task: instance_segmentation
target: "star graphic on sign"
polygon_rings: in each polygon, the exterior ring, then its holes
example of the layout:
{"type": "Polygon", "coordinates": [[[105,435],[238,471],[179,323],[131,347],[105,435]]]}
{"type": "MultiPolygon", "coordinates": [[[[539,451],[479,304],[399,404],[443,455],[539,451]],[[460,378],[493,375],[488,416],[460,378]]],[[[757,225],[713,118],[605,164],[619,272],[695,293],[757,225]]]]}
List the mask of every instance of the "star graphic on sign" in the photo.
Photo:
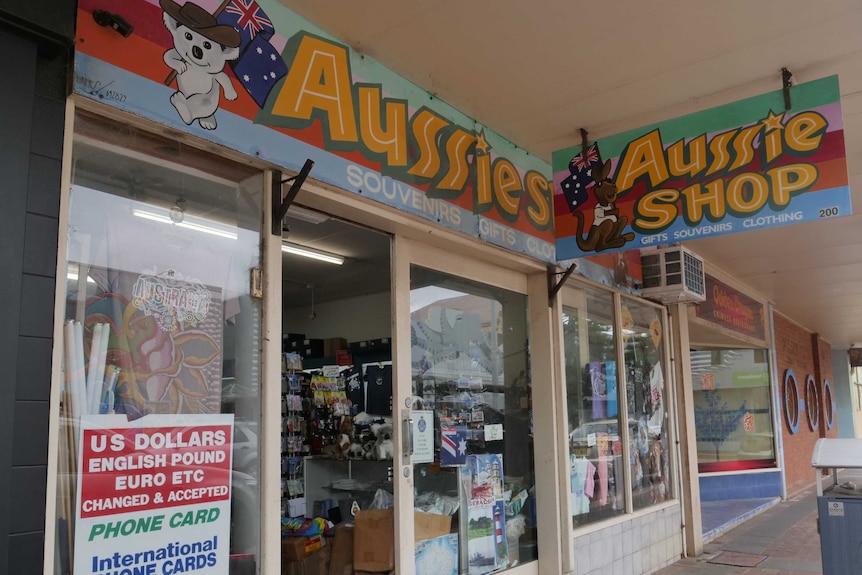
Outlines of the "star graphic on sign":
{"type": "Polygon", "coordinates": [[[462,455],[466,453],[466,441],[462,438],[459,443],[458,449],[458,453],[462,455]]]}
{"type": "Polygon", "coordinates": [[[476,147],[477,155],[486,155],[491,148],[485,139],[484,132],[483,131],[476,135],[476,147]]]}
{"type": "Polygon", "coordinates": [[[782,123],[784,112],[776,116],[770,109],[769,115],[764,119],[760,121],[765,127],[767,133],[777,129],[783,129],[784,127],[782,123]]]}

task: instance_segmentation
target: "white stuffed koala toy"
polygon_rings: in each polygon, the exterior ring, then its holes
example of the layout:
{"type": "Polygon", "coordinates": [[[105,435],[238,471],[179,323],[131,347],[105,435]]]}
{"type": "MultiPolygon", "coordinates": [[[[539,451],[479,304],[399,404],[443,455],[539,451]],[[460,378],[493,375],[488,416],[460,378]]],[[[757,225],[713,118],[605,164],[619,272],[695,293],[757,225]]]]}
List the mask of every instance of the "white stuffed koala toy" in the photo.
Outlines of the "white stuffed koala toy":
{"type": "Polygon", "coordinates": [[[196,119],[202,128],[211,130],[217,127],[215,115],[220,99],[219,86],[223,89],[225,98],[229,100],[237,99],[237,94],[229,77],[223,70],[227,62],[238,58],[241,40],[239,32],[230,26],[218,24],[215,16],[190,1],[181,6],[172,0],[160,0],[160,5],[164,12],[163,21],[173,38],[174,47],[164,54],[164,62],[176,72],[178,90],[169,98],[184,122],[190,126],[196,119]]]}

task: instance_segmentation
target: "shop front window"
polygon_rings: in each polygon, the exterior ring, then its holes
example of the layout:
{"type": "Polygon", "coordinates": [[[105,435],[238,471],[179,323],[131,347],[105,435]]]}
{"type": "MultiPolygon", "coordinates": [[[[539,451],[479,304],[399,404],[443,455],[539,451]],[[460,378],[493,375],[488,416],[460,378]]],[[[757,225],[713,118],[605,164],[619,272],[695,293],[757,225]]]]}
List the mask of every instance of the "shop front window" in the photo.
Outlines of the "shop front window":
{"type": "Polygon", "coordinates": [[[621,313],[626,370],[626,401],[627,399],[633,509],[637,510],[668,499],[670,484],[670,457],[668,434],[668,414],[663,362],[663,333],[662,316],[657,308],[623,297],[621,313]]]}
{"type": "Polygon", "coordinates": [[[667,401],[664,374],[664,327],[660,308],[626,297],[622,297],[618,308],[611,292],[591,287],[578,288],[568,287],[563,292],[563,338],[569,430],[569,470],[573,524],[577,527],[625,513],[629,500],[633,511],[666,501],[671,496],[667,401]],[[618,338],[622,343],[623,367],[618,367],[618,338]]]}
{"type": "Polygon", "coordinates": [[[571,513],[575,526],[587,524],[625,512],[626,500],[623,472],[622,434],[620,428],[620,375],[617,367],[613,300],[610,293],[594,289],[567,290],[563,302],[563,332],[565,351],[565,366],[569,429],[571,513]]]}
{"type": "Polygon", "coordinates": [[[258,172],[139,130],[81,114],[77,115],[69,209],[65,293],[63,321],[63,388],[60,411],[55,573],[173,573],[213,567],[228,573],[228,564],[256,573],[259,545],[259,474],[261,306],[249,293],[251,270],[260,266],[263,177],[258,172]]]}
{"type": "Polygon", "coordinates": [[[691,355],[698,462],[699,472],[732,471],[776,466],[769,370],[766,350],[760,349],[703,349],[691,351],[691,355]]]}

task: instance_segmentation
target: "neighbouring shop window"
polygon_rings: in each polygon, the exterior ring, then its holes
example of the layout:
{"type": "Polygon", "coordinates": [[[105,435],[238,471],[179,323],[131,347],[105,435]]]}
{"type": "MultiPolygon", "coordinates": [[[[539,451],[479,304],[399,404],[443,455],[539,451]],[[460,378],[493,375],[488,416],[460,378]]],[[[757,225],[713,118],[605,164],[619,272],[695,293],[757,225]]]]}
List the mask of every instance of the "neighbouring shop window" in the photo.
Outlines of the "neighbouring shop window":
{"type": "Polygon", "coordinates": [[[537,559],[536,504],[527,311],[527,297],[518,293],[414,266],[411,270],[411,318],[414,442],[414,492],[417,570],[426,573],[485,573],[498,571],[537,559]]]}
{"type": "Polygon", "coordinates": [[[732,471],[776,466],[768,359],[766,351],[759,349],[700,349],[691,351],[691,355],[698,462],[699,472],[732,471]]]}
{"type": "Polygon", "coordinates": [[[621,315],[626,368],[626,398],[628,410],[629,452],[634,510],[640,509],[667,499],[669,495],[670,481],[670,455],[668,435],[668,417],[663,355],[663,333],[662,316],[659,309],[623,297],[621,315]]]}
{"type": "Polygon", "coordinates": [[[614,306],[611,292],[588,288],[569,294],[564,300],[563,315],[567,401],[569,425],[571,510],[575,527],[625,512],[627,491],[624,484],[622,437],[620,429],[620,378],[615,341],[614,306]]]}
{"type": "Polygon", "coordinates": [[[68,258],[57,270],[65,275],[65,309],[63,315],[63,390],[60,409],[55,573],[171,573],[214,567],[228,573],[228,564],[256,573],[259,547],[259,474],[261,306],[249,293],[250,270],[260,266],[263,179],[258,172],[134,128],[81,114],[76,118],[68,228],[68,258]]]}

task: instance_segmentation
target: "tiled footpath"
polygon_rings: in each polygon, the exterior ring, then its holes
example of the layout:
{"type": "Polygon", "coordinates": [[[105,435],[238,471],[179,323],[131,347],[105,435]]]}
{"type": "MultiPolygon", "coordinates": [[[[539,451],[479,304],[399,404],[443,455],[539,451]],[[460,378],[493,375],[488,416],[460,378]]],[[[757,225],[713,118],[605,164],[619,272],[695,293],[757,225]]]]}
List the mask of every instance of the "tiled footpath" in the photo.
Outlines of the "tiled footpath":
{"type": "MultiPolygon", "coordinates": [[[[689,574],[694,575],[729,574],[770,575],[809,575],[822,573],[820,545],[820,539],[817,529],[816,491],[813,485],[787,500],[779,503],[706,544],[702,556],[685,558],[654,573],[658,575],[674,575],[689,574]],[[753,567],[725,565],[710,562],[726,552],[767,557],[753,567]]],[[[839,472],[839,479],[860,482],[862,475],[859,470],[839,472]]]]}

